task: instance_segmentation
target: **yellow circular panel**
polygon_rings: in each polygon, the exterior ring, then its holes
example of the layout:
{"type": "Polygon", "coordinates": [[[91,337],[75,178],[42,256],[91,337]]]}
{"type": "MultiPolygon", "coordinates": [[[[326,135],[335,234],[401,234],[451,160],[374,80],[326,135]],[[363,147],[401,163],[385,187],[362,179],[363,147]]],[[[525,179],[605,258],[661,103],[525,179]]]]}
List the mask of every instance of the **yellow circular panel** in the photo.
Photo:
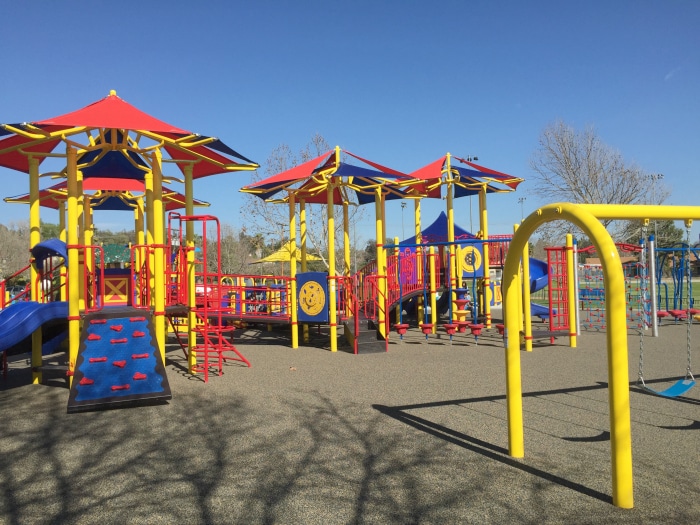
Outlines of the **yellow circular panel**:
{"type": "Polygon", "coordinates": [[[319,283],[313,281],[309,281],[304,283],[299,292],[299,304],[302,310],[306,315],[315,316],[321,312],[325,305],[326,301],[325,292],[323,288],[319,283]]]}
{"type": "Polygon", "coordinates": [[[469,273],[473,273],[477,271],[481,268],[482,262],[482,256],[480,251],[476,247],[472,246],[467,246],[462,250],[463,256],[463,267],[465,272],[469,273]]]}

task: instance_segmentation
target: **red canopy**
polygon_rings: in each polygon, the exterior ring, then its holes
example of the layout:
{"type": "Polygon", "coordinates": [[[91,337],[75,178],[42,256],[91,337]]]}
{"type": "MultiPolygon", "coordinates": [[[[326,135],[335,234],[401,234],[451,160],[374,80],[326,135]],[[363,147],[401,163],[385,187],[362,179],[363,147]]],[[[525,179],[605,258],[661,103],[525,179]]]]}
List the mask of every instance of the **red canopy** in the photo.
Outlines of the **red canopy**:
{"type": "Polygon", "coordinates": [[[166,123],[147,114],[121,99],[113,90],[110,95],[83,108],[57,117],[36,122],[40,126],[55,126],[67,128],[74,127],[81,127],[104,128],[134,130],[146,130],[157,133],[171,133],[187,135],[192,133],[166,123]]]}
{"type": "MultiPolygon", "coordinates": [[[[40,162],[64,140],[75,135],[90,133],[93,140],[84,145],[88,158],[99,157],[91,167],[94,171],[103,172],[99,176],[110,177],[109,162],[100,170],[102,156],[94,154],[97,147],[108,152],[104,157],[110,157],[109,152],[119,151],[125,155],[142,156],[138,142],[144,137],[162,146],[169,156],[176,161],[182,172],[186,164],[193,164],[193,177],[198,178],[214,174],[245,169],[256,169],[258,165],[239,154],[215,137],[202,136],[168,124],[145,113],[121,99],[112,91],[107,97],[78,110],[52,118],[26,124],[0,125],[0,136],[10,135],[0,141],[0,166],[29,173],[29,161],[27,153],[38,153],[37,158],[40,162]]],[[[77,137],[69,139],[79,141],[77,137]]]]}

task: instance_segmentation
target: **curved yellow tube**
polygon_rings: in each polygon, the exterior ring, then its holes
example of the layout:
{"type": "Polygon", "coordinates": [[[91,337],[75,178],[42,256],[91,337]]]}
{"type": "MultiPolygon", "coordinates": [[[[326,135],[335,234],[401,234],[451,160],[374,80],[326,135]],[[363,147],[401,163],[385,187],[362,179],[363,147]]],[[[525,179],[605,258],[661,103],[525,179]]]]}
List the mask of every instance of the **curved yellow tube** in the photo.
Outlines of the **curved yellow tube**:
{"type": "Polygon", "coordinates": [[[568,203],[558,203],[542,207],[525,219],[513,237],[504,268],[503,285],[506,350],[505,355],[506,364],[509,453],[515,457],[524,457],[522,397],[518,316],[518,276],[520,261],[526,243],[537,227],[544,223],[555,220],[566,220],[578,226],[591,240],[600,254],[606,291],[607,343],[611,444],[613,503],[618,507],[633,508],[633,489],[627,340],[624,277],[619,255],[612,239],[601,223],[586,207],[568,203]]]}

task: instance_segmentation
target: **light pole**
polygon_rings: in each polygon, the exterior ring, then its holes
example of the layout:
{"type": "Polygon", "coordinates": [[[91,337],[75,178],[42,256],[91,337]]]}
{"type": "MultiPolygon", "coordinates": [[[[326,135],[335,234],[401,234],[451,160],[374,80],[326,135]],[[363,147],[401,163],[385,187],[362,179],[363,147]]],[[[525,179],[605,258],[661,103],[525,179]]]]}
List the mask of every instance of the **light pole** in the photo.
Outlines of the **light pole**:
{"type": "MultiPolygon", "coordinates": [[[[470,229],[470,233],[474,232],[473,231],[472,209],[472,199],[473,195],[469,195],[469,207],[470,229]]],[[[480,159],[476,156],[467,156],[465,160],[468,162],[478,161],[480,159]]]]}
{"type": "Polygon", "coordinates": [[[520,197],[518,200],[519,205],[520,203],[521,211],[521,223],[524,219],[524,202],[526,201],[526,197],[520,197]]]}
{"type": "MultiPolygon", "coordinates": [[[[664,175],[660,173],[655,174],[649,174],[648,177],[652,183],[652,205],[657,205],[656,198],[656,191],[657,181],[664,179],[664,175]]],[[[658,221],[654,220],[654,236],[657,243],[658,243],[657,234],[657,222],[658,221]]]]}
{"type": "Polygon", "coordinates": [[[401,202],[402,215],[402,240],[405,240],[404,219],[404,211],[406,207],[406,202],[401,202]]]}

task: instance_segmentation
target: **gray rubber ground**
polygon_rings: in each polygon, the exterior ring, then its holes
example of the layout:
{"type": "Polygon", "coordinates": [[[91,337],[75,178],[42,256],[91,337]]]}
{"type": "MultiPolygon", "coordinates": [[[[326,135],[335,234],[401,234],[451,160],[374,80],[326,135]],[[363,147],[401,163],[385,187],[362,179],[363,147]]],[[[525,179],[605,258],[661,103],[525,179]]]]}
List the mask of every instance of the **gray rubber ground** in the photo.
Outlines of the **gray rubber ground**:
{"type": "MultiPolygon", "coordinates": [[[[687,524],[700,522],[700,385],[682,399],[664,399],[631,387],[635,509],[625,511],[610,504],[612,492],[605,335],[585,332],[575,350],[566,346],[566,339],[538,344],[533,353],[522,353],[526,458],[517,461],[508,456],[503,345],[495,329],[479,338],[478,347],[471,336],[425,338],[414,328],[401,340],[393,334],[389,353],[354,356],[346,350],[329,353],[327,337],[315,335],[314,345],[292,350],[286,333],[250,329],[236,332],[238,349],[252,362],[252,369],[230,364],[206,384],[184,372],[185,361],[179,347],[169,344],[166,367],[174,399],[165,405],[72,414],[65,413],[68,393],[63,379],[49,380],[46,385],[30,385],[26,358],[13,358],[8,381],[0,381],[0,524],[160,523],[276,523],[299,524],[393,523],[622,523],[687,524]]],[[[685,372],[686,327],[666,323],[659,339],[645,338],[645,375],[649,380],[677,377],[685,372]]],[[[630,381],[637,378],[639,338],[629,335],[630,381]]],[[[700,326],[693,326],[695,358],[700,372],[700,326]]]]}

